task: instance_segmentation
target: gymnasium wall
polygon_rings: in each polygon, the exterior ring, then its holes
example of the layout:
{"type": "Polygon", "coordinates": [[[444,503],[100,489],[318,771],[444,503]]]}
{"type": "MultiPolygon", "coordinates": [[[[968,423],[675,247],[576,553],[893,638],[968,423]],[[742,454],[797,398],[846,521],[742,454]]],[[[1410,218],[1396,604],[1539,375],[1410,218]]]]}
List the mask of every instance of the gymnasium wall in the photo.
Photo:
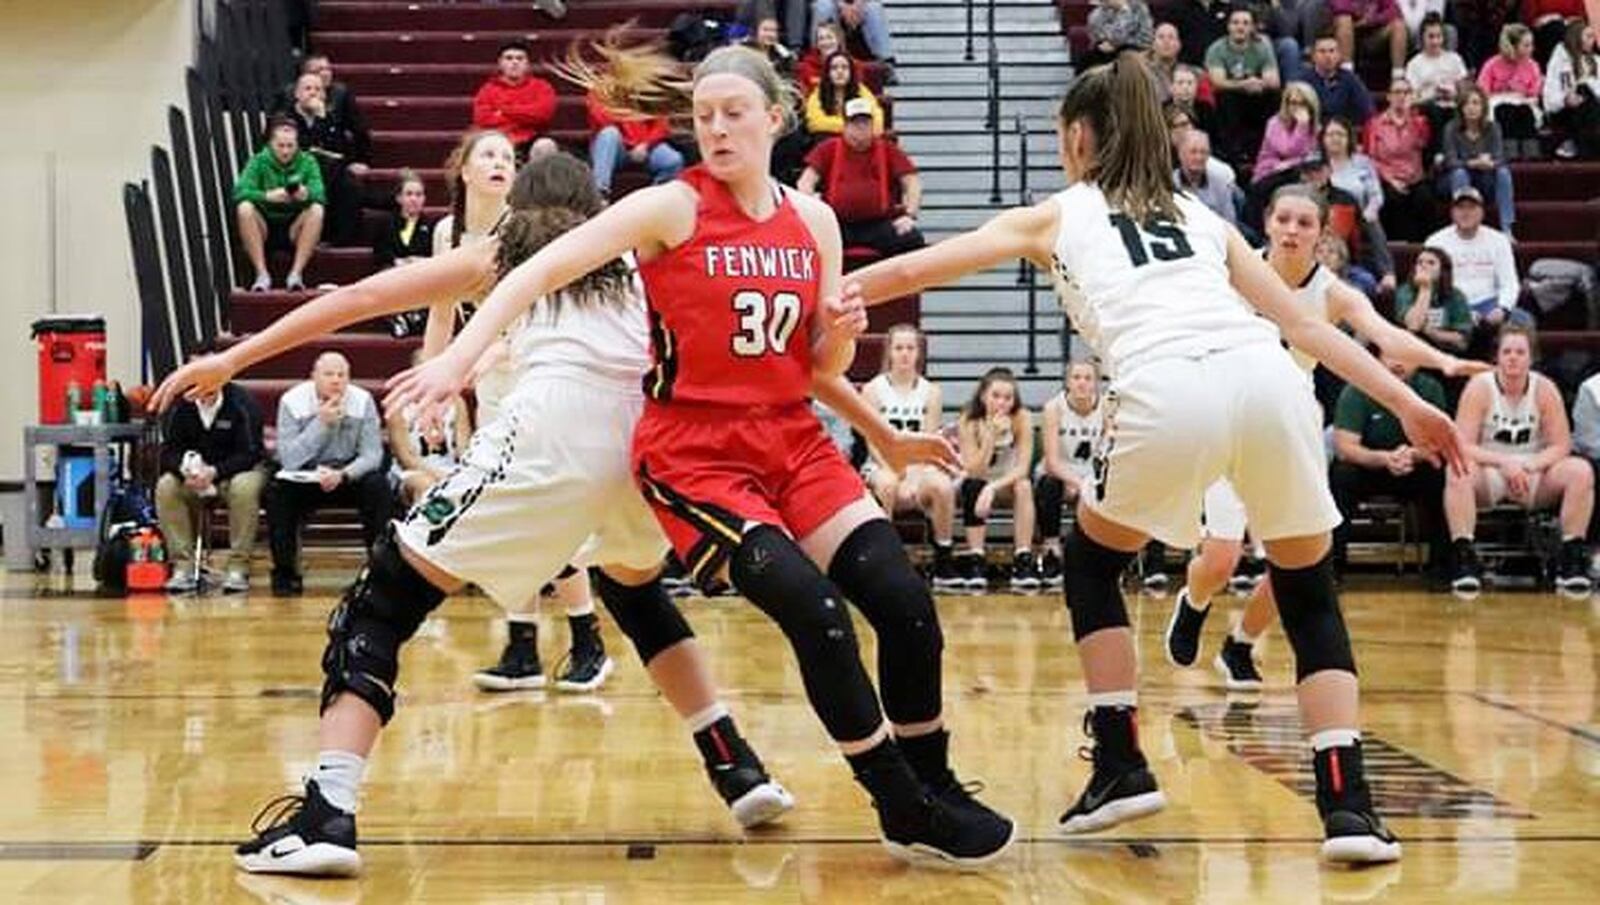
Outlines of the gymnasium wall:
{"type": "Polygon", "coordinates": [[[102,313],[108,322],[108,374],[128,384],[140,378],[137,298],[121,199],[122,183],[148,178],[150,144],[166,142],[166,106],[183,98],[183,73],[195,46],[196,0],[0,0],[0,479],[15,479],[22,474],[21,426],[37,418],[36,364],[27,328],[33,319],[51,313],[102,313]]]}

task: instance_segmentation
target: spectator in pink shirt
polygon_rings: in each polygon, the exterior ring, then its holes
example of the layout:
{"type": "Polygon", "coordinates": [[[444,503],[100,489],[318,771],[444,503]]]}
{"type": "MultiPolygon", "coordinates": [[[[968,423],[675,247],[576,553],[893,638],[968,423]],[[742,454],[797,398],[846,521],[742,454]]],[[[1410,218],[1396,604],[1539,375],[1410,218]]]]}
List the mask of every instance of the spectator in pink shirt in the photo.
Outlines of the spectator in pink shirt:
{"type": "Polygon", "coordinates": [[[1507,155],[1512,160],[1540,156],[1536,140],[1543,83],[1540,67],[1533,57],[1533,35],[1527,27],[1519,23],[1508,23],[1501,31],[1498,54],[1485,61],[1479,73],[1478,86],[1488,95],[1493,119],[1500,125],[1504,138],[1508,142],[1507,155]]]}
{"type": "Polygon", "coordinates": [[[1432,228],[1437,215],[1427,176],[1424,153],[1430,142],[1431,132],[1428,120],[1413,108],[1413,88],[1406,79],[1395,79],[1388,89],[1388,105],[1382,114],[1368,121],[1362,143],[1382,182],[1383,200],[1380,219],[1385,232],[1391,239],[1411,242],[1420,241],[1432,228]]]}
{"type": "Polygon", "coordinates": [[[1258,182],[1281,172],[1293,172],[1295,166],[1316,150],[1319,127],[1319,103],[1315,92],[1304,82],[1292,82],[1285,86],[1278,114],[1270,118],[1267,123],[1260,148],[1255,158],[1252,180],[1258,182]]]}

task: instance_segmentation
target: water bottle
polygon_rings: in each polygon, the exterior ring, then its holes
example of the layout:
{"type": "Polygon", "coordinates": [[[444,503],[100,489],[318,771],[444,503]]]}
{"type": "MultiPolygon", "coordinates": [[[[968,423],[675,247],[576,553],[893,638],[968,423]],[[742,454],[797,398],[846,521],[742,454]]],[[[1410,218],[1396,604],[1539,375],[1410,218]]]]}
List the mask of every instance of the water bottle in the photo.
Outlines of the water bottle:
{"type": "Polygon", "coordinates": [[[76,381],[72,381],[67,384],[66,395],[67,423],[76,423],[77,413],[81,407],[82,399],[82,391],[80,386],[76,381]]]}
{"type": "Polygon", "coordinates": [[[109,392],[104,380],[96,379],[92,386],[91,403],[98,423],[106,424],[111,422],[109,392]]]}
{"type": "Polygon", "coordinates": [[[159,535],[153,534],[150,539],[150,553],[149,557],[150,561],[160,563],[166,560],[164,545],[159,535]]]}
{"type": "Polygon", "coordinates": [[[145,547],[146,539],[144,531],[142,530],[131,535],[129,539],[131,560],[136,563],[147,561],[148,555],[145,547]]]}

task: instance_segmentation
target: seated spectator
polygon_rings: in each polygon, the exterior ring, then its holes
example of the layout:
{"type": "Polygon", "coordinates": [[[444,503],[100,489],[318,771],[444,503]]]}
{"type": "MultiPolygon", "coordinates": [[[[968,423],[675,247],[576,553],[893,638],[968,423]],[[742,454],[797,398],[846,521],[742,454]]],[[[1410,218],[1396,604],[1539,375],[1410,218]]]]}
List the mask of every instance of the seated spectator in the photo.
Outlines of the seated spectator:
{"type": "Polygon", "coordinates": [[[837,51],[827,58],[827,75],[805,100],[805,123],[807,131],[814,136],[840,135],[844,130],[846,117],[845,108],[847,103],[860,99],[869,106],[874,135],[883,132],[883,112],[880,104],[869,88],[859,81],[853,62],[848,54],[842,51],[837,51]]]}
{"type": "Polygon", "coordinates": [[[518,39],[503,43],[498,54],[498,72],[485,81],[474,96],[472,124],[474,129],[499,131],[510,139],[520,159],[557,151],[555,143],[543,134],[555,117],[558,96],[549,82],[531,74],[530,48],[526,41],[518,39]]]}
{"type": "Polygon", "coordinates": [[[1149,8],[1143,0],[1099,0],[1088,15],[1087,23],[1090,45],[1082,60],[1076,61],[1080,69],[1113,60],[1118,52],[1125,49],[1144,50],[1150,48],[1153,40],[1153,25],[1149,8]]]}
{"type": "Polygon", "coordinates": [[[592,93],[586,100],[589,127],[591,131],[590,160],[596,187],[602,196],[609,196],[614,172],[624,162],[645,167],[655,184],[671,181],[683,170],[685,162],[684,157],[668,140],[671,133],[670,123],[665,117],[625,118],[611,114],[592,93]]]}
{"type": "Polygon", "coordinates": [[[958,426],[960,452],[965,475],[960,486],[960,492],[967,548],[958,562],[970,590],[981,590],[988,584],[982,576],[987,520],[997,506],[1010,504],[1014,511],[1012,586],[1016,591],[1040,587],[1040,580],[1031,548],[1035,519],[1033,492],[1028,476],[1031,470],[1033,443],[1032,415],[1021,403],[1016,379],[1008,368],[996,367],[986,372],[961,414],[958,426]]]}
{"type": "Polygon", "coordinates": [[[1209,133],[1215,128],[1216,122],[1215,109],[1212,104],[1201,99],[1199,93],[1201,73],[1192,67],[1181,64],[1173,74],[1169,89],[1170,93],[1169,105],[1184,110],[1189,117],[1193,126],[1209,133]]]}
{"type": "MultiPolygon", "coordinates": [[[[1411,44],[1415,46],[1422,46],[1424,42],[1423,31],[1430,17],[1442,22],[1446,9],[1446,0],[1396,0],[1409,35],[1411,44]]],[[[1453,47],[1454,39],[1452,34],[1449,42],[1453,47]]]]}
{"type": "Polygon", "coordinates": [[[1451,224],[1429,236],[1425,244],[1441,249],[1448,254],[1453,265],[1455,287],[1462,292],[1474,314],[1475,320],[1497,331],[1506,319],[1531,322],[1531,318],[1517,307],[1520,294],[1520,286],[1514,253],[1507,235],[1483,224],[1483,198],[1476,188],[1469,185],[1457,188],[1452,197],[1451,224]]]}
{"type": "MultiPolygon", "coordinates": [[[[802,96],[808,96],[821,83],[826,67],[826,61],[837,52],[848,52],[841,29],[836,22],[821,22],[816,25],[812,46],[800,58],[795,67],[794,79],[802,96]]],[[[861,80],[861,63],[852,59],[852,64],[856,71],[857,81],[861,80]]]]}
{"type": "MultiPolygon", "coordinates": [[[[936,590],[961,590],[966,584],[955,568],[953,539],[955,488],[950,476],[933,466],[916,465],[898,473],[870,446],[871,457],[862,472],[868,486],[887,514],[914,512],[925,514],[933,541],[933,583],[936,590]]],[[[921,374],[922,335],[915,326],[900,323],[888,329],[880,372],[862,388],[862,396],[897,430],[938,434],[943,414],[941,389],[921,374]]]]}
{"type": "Polygon", "coordinates": [[[1421,29],[1421,50],[1407,63],[1405,75],[1414,92],[1413,99],[1427,118],[1434,135],[1434,143],[1428,150],[1427,159],[1432,160],[1445,125],[1455,114],[1457,86],[1469,77],[1469,71],[1460,54],[1447,49],[1445,25],[1440,15],[1430,15],[1424,19],[1421,29]]]}
{"type": "Polygon", "coordinates": [[[1425,246],[1416,257],[1410,279],[1396,289],[1394,303],[1394,320],[1407,330],[1432,345],[1450,353],[1459,355],[1466,352],[1473,326],[1472,313],[1465,296],[1454,285],[1452,261],[1448,253],[1439,248],[1425,246]]]}
{"type": "Polygon", "coordinates": [[[758,21],[750,37],[747,41],[747,45],[766,56],[780,75],[787,79],[793,79],[797,55],[782,42],[781,26],[778,19],[772,15],[763,15],[758,21]]]}
{"type": "Polygon", "coordinates": [[[1441,167],[1452,197],[1464,187],[1471,186],[1477,189],[1480,197],[1492,198],[1496,204],[1500,229],[1510,237],[1514,226],[1516,213],[1512,175],[1507,162],[1499,125],[1487,118],[1488,100],[1480,89],[1470,84],[1462,88],[1456,118],[1447,125],[1443,141],[1441,167]]]}
{"type": "Polygon", "coordinates": [[[1299,165],[1317,152],[1320,113],[1317,96],[1305,83],[1293,83],[1285,87],[1278,113],[1267,121],[1259,150],[1255,155],[1252,182],[1260,183],[1275,175],[1291,176],[1299,165]]]}
{"type": "MultiPolygon", "coordinates": [[[[1394,497],[1416,508],[1418,534],[1428,547],[1430,572],[1443,579],[1447,547],[1443,510],[1444,472],[1423,453],[1409,444],[1398,418],[1351,384],[1340,391],[1333,420],[1334,461],[1330,468],[1330,489],[1343,520],[1334,530],[1332,555],[1335,571],[1342,573],[1345,569],[1351,520],[1360,503],[1375,496],[1394,497]]],[[[1402,361],[1384,355],[1384,365],[1426,402],[1448,413],[1448,405],[1443,387],[1435,378],[1402,361]]]]}
{"type": "Polygon", "coordinates": [[[227,593],[240,593],[249,589],[250,561],[254,547],[265,475],[260,469],[264,456],[262,415],[249,392],[231,381],[216,392],[193,401],[180,400],[162,417],[161,474],[155,490],[159,524],[170,554],[173,572],[165,588],[177,594],[196,590],[196,559],[195,536],[200,524],[200,508],[208,498],[219,497],[226,501],[229,520],[229,545],[222,588],[227,593]]]}
{"type": "Polygon", "coordinates": [[[1062,556],[1061,537],[1064,506],[1075,506],[1085,493],[1093,490],[1094,464],[1104,425],[1098,368],[1090,361],[1074,361],[1064,372],[1064,388],[1049,400],[1044,407],[1042,432],[1043,457],[1038,467],[1034,487],[1039,519],[1039,532],[1044,549],[1040,567],[1040,582],[1049,587],[1058,587],[1062,582],[1062,556]]]}
{"type": "Polygon", "coordinates": [[[1209,138],[1203,130],[1189,129],[1181,137],[1177,146],[1179,165],[1173,172],[1176,186],[1192,195],[1229,223],[1238,224],[1235,195],[1238,190],[1232,170],[1225,164],[1211,156],[1209,138]]]}
{"type": "MultiPolygon", "coordinates": [[[[324,95],[323,83],[316,74],[307,72],[296,81],[295,103],[287,114],[295,123],[299,131],[301,149],[312,155],[318,163],[327,199],[327,214],[325,234],[331,244],[343,246],[353,244],[359,235],[361,210],[361,188],[352,171],[354,150],[345,131],[332,120],[324,95]]],[[[365,173],[365,164],[360,164],[361,172],[365,173]]]]}
{"type": "Polygon", "coordinates": [[[1361,41],[1361,48],[1369,51],[1386,52],[1391,70],[1391,78],[1403,74],[1409,40],[1408,30],[1395,0],[1328,0],[1328,6],[1342,59],[1354,63],[1357,59],[1357,41],[1361,41]]]}
{"type": "Polygon", "coordinates": [[[1556,46],[1550,58],[1543,86],[1543,105],[1548,121],[1561,139],[1555,155],[1563,159],[1600,157],[1600,56],[1596,52],[1596,34],[1593,27],[1580,20],[1568,24],[1564,41],[1556,46]]]}
{"type": "Polygon", "coordinates": [[[1498,54],[1483,63],[1476,84],[1487,95],[1492,118],[1500,126],[1502,135],[1507,143],[1507,156],[1513,160],[1536,158],[1540,156],[1537,142],[1543,82],[1539,66],[1533,59],[1533,39],[1530,31],[1519,23],[1509,23],[1502,30],[1498,54]]]}
{"type": "MultiPolygon", "coordinates": [[[[385,417],[388,445],[394,457],[390,475],[399,489],[401,503],[407,507],[414,505],[433,486],[441,480],[458,464],[471,436],[471,420],[465,401],[458,396],[442,417],[419,418],[414,406],[392,411],[385,417]]],[[[411,360],[414,366],[422,362],[420,348],[411,360]]]]}
{"type": "Polygon", "coordinates": [[[380,268],[385,269],[431,256],[434,243],[433,236],[434,224],[425,213],[426,201],[426,188],[423,179],[414,171],[408,168],[401,170],[395,196],[396,212],[390,216],[374,242],[374,255],[380,268]]]}
{"type": "Polygon", "coordinates": [[[1366,294],[1392,291],[1397,285],[1392,257],[1381,224],[1365,218],[1358,199],[1331,183],[1331,169],[1321,155],[1314,155],[1300,166],[1301,180],[1314,189],[1327,208],[1326,231],[1344,242],[1351,261],[1369,274],[1374,283],[1361,287],[1366,294]]]}
{"type": "Polygon", "coordinates": [[[925,240],[916,225],[921,206],[922,184],[914,165],[895,142],[874,134],[873,110],[867,101],[859,97],[847,104],[847,121],[843,135],[819,143],[806,157],[806,167],[797,184],[801,191],[822,197],[837,214],[844,246],[869,246],[886,257],[923,247],[925,240]]]}
{"type": "Polygon", "coordinates": [[[1352,264],[1349,244],[1339,234],[1329,231],[1317,238],[1314,254],[1318,264],[1368,297],[1375,297],[1378,293],[1378,283],[1376,277],[1366,268],[1352,264]]]}
{"type": "Polygon", "coordinates": [[[298,596],[303,589],[299,558],[301,528],[307,516],[326,504],[354,505],[360,512],[364,544],[370,547],[391,516],[392,502],[387,480],[381,469],[384,455],[378,405],[368,391],[350,384],[348,359],[336,352],[327,352],[318,357],[310,379],[294,386],[279,399],[277,418],[277,457],[283,469],[272,479],[265,498],[273,561],[272,586],[275,596],[298,596]]]}
{"type": "Polygon", "coordinates": [[[895,54],[890,27],[881,0],[813,0],[813,23],[837,22],[846,34],[859,32],[868,50],[876,59],[890,67],[885,83],[894,84],[893,69],[895,54]]]}
{"type": "Polygon", "coordinates": [[[1266,37],[1274,48],[1281,80],[1285,82],[1306,80],[1304,52],[1317,32],[1316,23],[1324,16],[1323,0],[1272,0],[1272,2],[1257,5],[1258,31],[1266,37]]]}
{"type": "Polygon", "coordinates": [[[1180,58],[1182,62],[1195,67],[1206,67],[1206,57],[1213,44],[1227,35],[1232,6],[1227,0],[1177,0],[1159,6],[1161,19],[1174,25],[1181,44],[1180,58]]]}
{"type": "Polygon", "coordinates": [[[1431,129],[1426,119],[1412,107],[1413,89],[1406,79],[1395,79],[1388,90],[1388,104],[1383,113],[1369,120],[1364,134],[1363,145],[1381,181],[1382,199],[1380,221],[1387,236],[1396,241],[1418,242],[1437,222],[1436,204],[1427,176],[1424,154],[1431,141],[1431,129]]]}
{"type": "Polygon", "coordinates": [[[1341,116],[1362,128],[1374,112],[1374,103],[1363,82],[1352,70],[1342,65],[1346,59],[1342,54],[1338,41],[1332,36],[1318,37],[1313,45],[1311,70],[1307,75],[1319,99],[1323,117],[1341,116]]]}
{"type": "Polygon", "coordinates": [[[269,124],[267,145],[253,155],[235,182],[234,197],[240,241],[256,274],[249,290],[259,293],[273,288],[265,256],[269,249],[293,248],[293,259],[285,280],[285,288],[292,291],[304,290],[303,272],[321,238],[326,198],[320,169],[314,157],[299,148],[299,133],[292,120],[279,118],[269,124]]]}
{"type": "MultiPolygon", "coordinates": [[[[323,53],[309,53],[302,59],[298,74],[315,74],[322,83],[327,117],[343,135],[344,141],[350,148],[350,172],[360,178],[366,174],[370,160],[371,138],[369,129],[356,98],[347,85],[334,79],[334,71],[329,56],[323,53]]],[[[273,113],[288,113],[295,104],[296,81],[284,86],[274,107],[273,113]]]]}
{"type": "Polygon", "coordinates": [[[1150,49],[1147,55],[1147,62],[1161,88],[1163,102],[1170,97],[1172,80],[1179,66],[1187,65],[1180,60],[1182,47],[1177,26],[1170,22],[1158,22],[1153,27],[1150,49]]]}
{"type": "Polygon", "coordinates": [[[1229,15],[1226,36],[1214,42],[1206,52],[1205,64],[1216,98],[1218,121],[1217,135],[1222,157],[1235,165],[1242,165],[1262,142],[1262,130],[1274,108],[1279,106],[1278,93],[1282,83],[1273,49],[1266,39],[1257,33],[1254,13],[1249,8],[1234,8],[1229,15]]]}
{"type": "Polygon", "coordinates": [[[1562,543],[1555,570],[1559,589],[1587,594],[1592,586],[1588,575],[1589,555],[1584,542],[1594,504],[1594,474],[1588,462],[1572,454],[1572,433],[1560,392],[1553,381],[1534,370],[1534,341],[1531,329],[1508,324],[1499,331],[1494,370],[1470,379],[1459,401],[1455,420],[1468,455],[1469,469],[1465,475],[1448,474],[1444,501],[1453,548],[1452,590],[1471,595],[1482,587],[1482,572],[1473,544],[1478,510],[1508,503],[1533,511],[1558,507],[1562,543]]]}
{"type": "Polygon", "coordinates": [[[1541,67],[1547,67],[1555,49],[1565,41],[1567,28],[1573,23],[1583,23],[1587,15],[1585,0],[1522,0],[1521,21],[1529,27],[1533,35],[1535,48],[1534,57],[1541,67]]]}
{"type": "Polygon", "coordinates": [[[1321,131],[1320,150],[1330,167],[1332,183],[1355,198],[1364,217],[1371,222],[1379,222],[1383,199],[1381,180],[1371,159],[1361,152],[1354,142],[1353,131],[1349,122],[1339,116],[1326,120],[1321,131]]]}

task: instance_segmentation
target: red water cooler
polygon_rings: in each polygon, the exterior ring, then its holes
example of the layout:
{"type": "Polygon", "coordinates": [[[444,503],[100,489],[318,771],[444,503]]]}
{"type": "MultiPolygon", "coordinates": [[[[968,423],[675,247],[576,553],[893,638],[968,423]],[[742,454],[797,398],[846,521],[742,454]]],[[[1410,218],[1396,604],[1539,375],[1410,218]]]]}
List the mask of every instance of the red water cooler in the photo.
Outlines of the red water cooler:
{"type": "Polygon", "coordinates": [[[68,424],[72,420],[65,409],[69,385],[77,384],[86,406],[92,388],[97,380],[104,381],[106,374],[105,320],[100,315],[57,315],[35,321],[31,328],[38,350],[40,423],[45,424],[68,424]]]}

